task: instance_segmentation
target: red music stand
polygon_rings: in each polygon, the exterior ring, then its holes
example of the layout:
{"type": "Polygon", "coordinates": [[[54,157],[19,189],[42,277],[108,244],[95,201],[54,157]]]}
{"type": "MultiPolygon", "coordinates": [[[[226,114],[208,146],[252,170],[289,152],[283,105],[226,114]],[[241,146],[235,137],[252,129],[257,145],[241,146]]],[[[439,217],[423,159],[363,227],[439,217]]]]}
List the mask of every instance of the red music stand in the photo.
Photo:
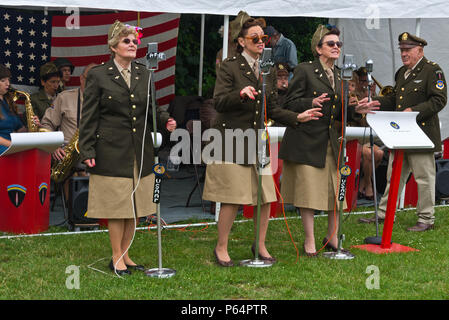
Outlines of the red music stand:
{"type": "Polygon", "coordinates": [[[1,205],[0,220],[0,231],[8,232],[16,234],[34,234],[47,230],[49,225],[50,172],[51,166],[51,152],[63,144],[63,136],[62,132],[43,132],[41,133],[15,133],[11,134],[11,146],[0,157],[0,165],[2,176],[0,183],[0,201],[1,205]]]}
{"type": "Polygon", "coordinates": [[[401,173],[404,154],[404,150],[409,149],[429,149],[434,147],[433,143],[419,127],[416,122],[416,117],[419,112],[376,112],[376,114],[367,114],[367,122],[386,146],[390,149],[394,149],[394,156],[392,166],[392,172],[390,180],[390,185],[381,243],[380,245],[374,244],[357,245],[353,247],[375,253],[387,253],[402,252],[419,251],[419,250],[398,244],[391,241],[398,196],[401,173]]]}

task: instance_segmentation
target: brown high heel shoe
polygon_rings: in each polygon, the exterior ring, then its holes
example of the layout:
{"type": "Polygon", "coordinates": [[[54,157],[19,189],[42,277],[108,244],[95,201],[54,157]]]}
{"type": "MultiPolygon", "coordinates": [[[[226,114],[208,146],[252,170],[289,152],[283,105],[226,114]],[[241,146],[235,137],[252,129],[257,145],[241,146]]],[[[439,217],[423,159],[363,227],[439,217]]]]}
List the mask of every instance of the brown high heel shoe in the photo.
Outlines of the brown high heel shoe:
{"type": "Polygon", "coordinates": [[[223,267],[230,267],[234,266],[234,262],[232,260],[226,261],[220,260],[218,257],[217,252],[216,254],[216,249],[214,249],[214,254],[217,264],[223,267]]]}
{"type": "MultiPolygon", "coordinates": [[[[258,257],[261,260],[272,262],[274,263],[278,260],[275,259],[277,258],[271,257],[262,256],[259,252],[258,257]]],[[[252,253],[254,257],[256,256],[255,253],[255,243],[253,243],[251,249],[252,253]]]]}
{"type": "Polygon", "coordinates": [[[303,250],[304,254],[308,257],[318,257],[318,253],[317,252],[311,253],[306,251],[305,244],[304,242],[303,246],[303,250]]]}

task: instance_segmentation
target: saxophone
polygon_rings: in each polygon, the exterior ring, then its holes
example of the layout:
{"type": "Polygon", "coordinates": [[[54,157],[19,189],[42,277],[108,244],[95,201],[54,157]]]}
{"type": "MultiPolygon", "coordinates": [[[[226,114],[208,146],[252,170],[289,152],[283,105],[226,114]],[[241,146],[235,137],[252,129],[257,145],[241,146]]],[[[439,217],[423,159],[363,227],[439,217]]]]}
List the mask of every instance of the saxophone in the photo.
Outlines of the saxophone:
{"type": "Polygon", "coordinates": [[[69,142],[64,148],[65,155],[63,159],[52,166],[51,171],[51,179],[56,183],[62,182],[70,175],[72,167],[76,164],[79,159],[79,154],[80,154],[78,145],[79,137],[79,129],[77,129],[69,142]]]}
{"type": "Polygon", "coordinates": [[[11,88],[10,87],[10,91],[12,94],[12,98],[14,103],[18,100],[19,100],[21,94],[25,99],[25,110],[26,114],[27,126],[29,132],[47,132],[51,130],[49,130],[44,128],[40,128],[34,123],[33,118],[35,114],[32,107],[30,95],[26,92],[11,88]]]}

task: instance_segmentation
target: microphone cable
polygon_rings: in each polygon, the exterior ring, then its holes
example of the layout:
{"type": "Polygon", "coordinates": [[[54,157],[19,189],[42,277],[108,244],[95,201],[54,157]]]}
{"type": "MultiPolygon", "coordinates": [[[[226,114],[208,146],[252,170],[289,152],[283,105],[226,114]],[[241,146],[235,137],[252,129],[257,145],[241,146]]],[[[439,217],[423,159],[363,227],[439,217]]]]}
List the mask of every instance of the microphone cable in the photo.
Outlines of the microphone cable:
{"type": "MultiPolygon", "coordinates": [[[[143,166],[144,158],[145,142],[147,127],[149,104],[150,97],[149,96],[150,86],[152,79],[152,74],[153,73],[149,72],[149,76],[147,88],[147,100],[145,116],[144,130],[142,138],[142,144],[141,159],[139,171],[136,183],[131,194],[131,200],[133,211],[133,216],[134,224],[133,235],[129,245],[114,265],[114,272],[119,278],[123,278],[117,273],[117,265],[120,260],[123,259],[124,255],[128,252],[134,240],[136,232],[137,224],[137,220],[135,203],[134,198],[135,193],[140,183],[143,166]]],[[[134,168],[133,171],[133,176],[132,180],[134,186],[134,168]]],[[[158,137],[154,137],[155,141],[158,137]]],[[[153,115],[154,118],[157,115],[153,115]]]]}

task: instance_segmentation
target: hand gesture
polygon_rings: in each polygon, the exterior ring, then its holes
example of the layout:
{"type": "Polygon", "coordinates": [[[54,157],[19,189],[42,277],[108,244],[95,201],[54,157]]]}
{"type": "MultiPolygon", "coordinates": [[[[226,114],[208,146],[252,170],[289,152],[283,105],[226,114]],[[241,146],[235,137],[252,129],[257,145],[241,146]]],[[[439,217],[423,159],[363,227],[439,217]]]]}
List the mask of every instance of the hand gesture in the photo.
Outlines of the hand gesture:
{"type": "Polygon", "coordinates": [[[324,115],[320,112],[321,110],[321,108],[314,108],[306,110],[302,113],[298,114],[297,119],[298,122],[307,122],[311,120],[317,120],[324,115]]]}
{"type": "Polygon", "coordinates": [[[259,95],[258,94],[258,93],[255,89],[255,88],[251,86],[248,86],[244,88],[240,91],[240,97],[243,99],[250,98],[251,100],[255,100],[255,96],[259,95]]]}
{"type": "Polygon", "coordinates": [[[326,96],[329,94],[325,93],[324,93],[320,95],[320,96],[313,99],[312,104],[313,107],[324,107],[321,105],[325,102],[330,100],[331,99],[326,96]]]}
{"type": "Polygon", "coordinates": [[[359,101],[359,102],[355,107],[355,111],[360,114],[375,113],[374,111],[380,109],[380,102],[376,100],[371,100],[373,101],[368,102],[368,97],[367,97],[363,99],[359,101]]]}

